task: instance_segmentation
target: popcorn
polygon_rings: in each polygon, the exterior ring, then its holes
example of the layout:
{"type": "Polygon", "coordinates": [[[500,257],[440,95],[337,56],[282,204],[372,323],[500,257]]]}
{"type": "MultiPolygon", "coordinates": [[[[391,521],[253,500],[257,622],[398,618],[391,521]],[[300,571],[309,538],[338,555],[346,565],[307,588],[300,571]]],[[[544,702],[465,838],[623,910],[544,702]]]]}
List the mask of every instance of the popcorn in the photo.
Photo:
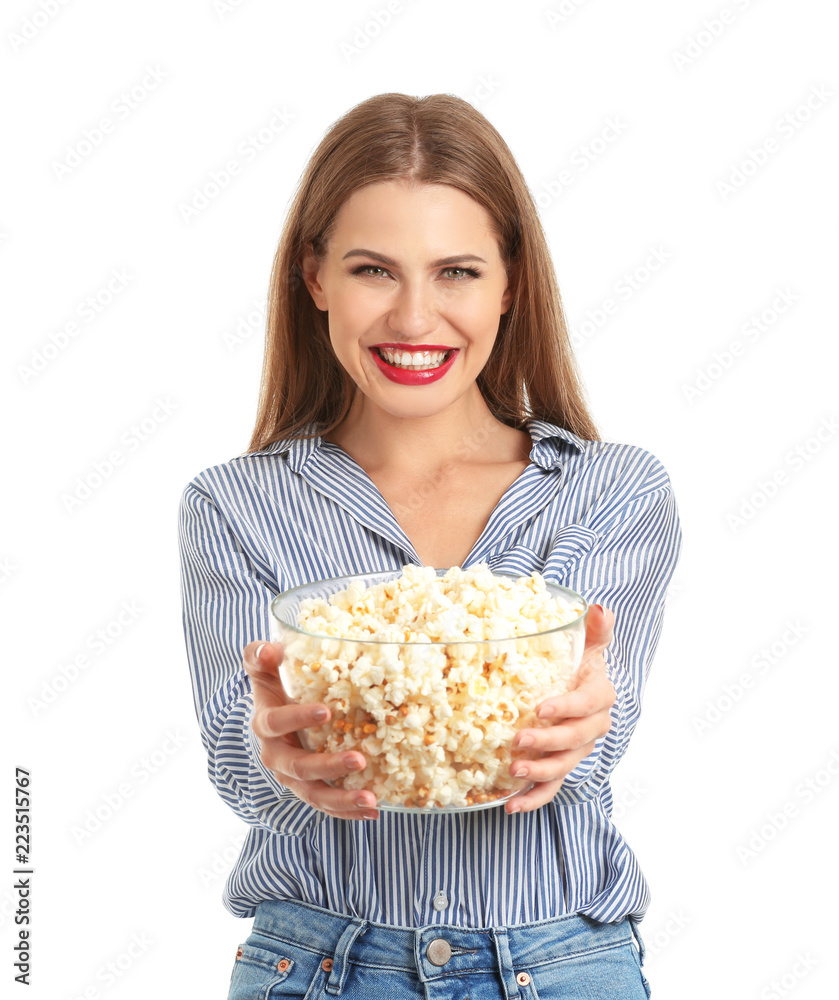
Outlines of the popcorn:
{"type": "Polygon", "coordinates": [[[358,581],[328,598],[302,599],[296,625],[307,632],[284,633],[283,678],[291,697],[303,703],[323,702],[332,709],[329,723],[300,732],[304,745],[317,752],[360,751],[368,761],[366,769],[333,782],[347,789],[370,789],[382,804],[424,809],[479,806],[507,798],[527,782],[510,776],[510,764],[523,753],[512,750],[512,739],[521,728],[543,725],[535,716],[535,707],[547,696],[565,693],[582,651],[582,629],[555,630],[580,618],[585,605],[552,596],[540,574],[516,578],[494,576],[483,562],[468,571],[455,566],[439,577],[433,567],[405,565],[399,578],[366,588],[358,581]]]}

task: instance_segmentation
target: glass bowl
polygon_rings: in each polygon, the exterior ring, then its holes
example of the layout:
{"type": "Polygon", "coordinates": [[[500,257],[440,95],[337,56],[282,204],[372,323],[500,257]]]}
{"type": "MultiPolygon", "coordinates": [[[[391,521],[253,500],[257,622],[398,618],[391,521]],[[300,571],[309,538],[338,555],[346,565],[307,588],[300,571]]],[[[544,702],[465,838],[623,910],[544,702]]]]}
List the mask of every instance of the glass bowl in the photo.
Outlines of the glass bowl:
{"type": "MultiPolygon", "coordinates": [[[[372,790],[379,808],[402,812],[466,812],[500,805],[533,783],[509,775],[512,761],[542,755],[513,748],[512,741],[518,730],[550,724],[537,719],[534,712],[543,699],[567,691],[581,660],[585,639],[586,601],[574,591],[544,581],[538,573],[529,578],[493,573],[481,566],[493,588],[537,580],[534,600],[553,599],[571,620],[544,631],[489,639],[445,641],[446,633],[427,626],[435,640],[420,628],[390,626],[389,638],[352,638],[327,634],[352,619],[352,631],[363,621],[371,602],[363,596],[367,588],[384,587],[403,576],[403,570],[339,577],[291,589],[275,598],[271,605],[271,638],[285,647],[279,674],[287,697],[297,703],[323,703],[331,709],[330,721],[297,732],[303,747],[314,752],[360,751],[368,762],[363,770],[329,782],[342,788],[372,790]],[[321,617],[323,632],[308,631],[299,624],[301,611],[310,616],[317,605],[337,620],[329,624],[321,617]],[[337,603],[343,610],[328,611],[320,602],[337,603]]],[[[469,603],[446,604],[449,633],[462,635],[462,626],[488,597],[477,587],[466,592],[469,603]]],[[[450,580],[470,571],[404,567],[405,571],[425,574],[425,588],[438,586],[435,576],[450,580]]],[[[497,611],[494,632],[504,627],[503,607],[497,611]]]]}

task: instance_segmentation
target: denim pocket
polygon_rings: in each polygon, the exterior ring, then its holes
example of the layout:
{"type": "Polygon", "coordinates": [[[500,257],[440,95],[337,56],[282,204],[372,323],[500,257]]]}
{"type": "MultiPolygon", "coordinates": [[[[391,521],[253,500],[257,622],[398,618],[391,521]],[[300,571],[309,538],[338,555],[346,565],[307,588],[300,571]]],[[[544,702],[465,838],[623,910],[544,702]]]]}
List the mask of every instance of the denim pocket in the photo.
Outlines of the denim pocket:
{"type": "Polygon", "coordinates": [[[519,990],[524,1000],[560,1000],[573,996],[585,997],[589,1000],[640,1000],[650,996],[649,987],[640,970],[638,951],[634,942],[614,947],[596,948],[558,960],[533,966],[527,970],[532,982],[519,990]]]}
{"type": "Polygon", "coordinates": [[[261,937],[258,944],[252,935],[240,948],[231,978],[228,1000],[271,1000],[282,997],[305,997],[316,975],[321,974],[320,956],[280,942],[271,942],[261,937]]]}

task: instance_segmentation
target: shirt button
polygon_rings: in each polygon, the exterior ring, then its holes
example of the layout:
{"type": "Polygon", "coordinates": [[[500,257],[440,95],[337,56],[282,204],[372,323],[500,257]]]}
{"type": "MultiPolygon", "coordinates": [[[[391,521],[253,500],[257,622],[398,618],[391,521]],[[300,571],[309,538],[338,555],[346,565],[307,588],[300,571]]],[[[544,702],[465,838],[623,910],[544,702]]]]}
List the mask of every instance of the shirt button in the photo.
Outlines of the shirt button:
{"type": "Polygon", "coordinates": [[[449,905],[449,899],[443,891],[439,891],[432,900],[432,906],[435,910],[440,911],[445,910],[449,905]]]}
{"type": "Polygon", "coordinates": [[[444,966],[452,956],[452,950],[449,942],[442,938],[438,938],[431,941],[427,947],[426,954],[429,961],[436,966],[444,966]]]}

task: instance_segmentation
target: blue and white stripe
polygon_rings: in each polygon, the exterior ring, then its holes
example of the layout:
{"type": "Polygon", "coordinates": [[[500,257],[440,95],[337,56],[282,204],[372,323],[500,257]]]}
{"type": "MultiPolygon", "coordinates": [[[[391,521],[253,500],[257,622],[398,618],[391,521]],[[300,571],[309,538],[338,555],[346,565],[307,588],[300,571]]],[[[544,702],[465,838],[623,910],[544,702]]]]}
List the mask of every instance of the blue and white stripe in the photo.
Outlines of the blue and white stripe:
{"type": "Polygon", "coordinates": [[[382,812],[377,822],[335,820],[301,802],[261,764],[258,742],[249,725],[253,705],[249,682],[240,661],[248,642],[269,636],[269,602],[278,592],[319,579],[359,572],[390,570],[421,561],[370,478],[340,448],[320,439],[281,442],[202,472],[185,488],[179,513],[184,627],[196,709],[214,787],[251,828],[225,890],[224,903],[235,916],[251,916],[261,900],[293,898],[337,912],[402,927],[441,923],[472,927],[512,925],[578,912],[604,922],[642,916],[648,905],[648,886],[631,851],[611,820],[610,774],[625,751],[639,717],[644,686],[659,637],[665,594],[679,554],[682,535],[667,473],[653,454],[631,445],[587,441],[543,421],[530,421],[531,463],[505,493],[463,566],[485,560],[495,572],[528,574],[535,570],[615,612],[615,635],[604,657],[617,694],[611,731],[569,776],[552,803],[534,812],[509,816],[500,807],[469,814],[411,815],[382,812]],[[449,902],[443,910],[432,907],[432,899],[442,892],[449,902]]]}

